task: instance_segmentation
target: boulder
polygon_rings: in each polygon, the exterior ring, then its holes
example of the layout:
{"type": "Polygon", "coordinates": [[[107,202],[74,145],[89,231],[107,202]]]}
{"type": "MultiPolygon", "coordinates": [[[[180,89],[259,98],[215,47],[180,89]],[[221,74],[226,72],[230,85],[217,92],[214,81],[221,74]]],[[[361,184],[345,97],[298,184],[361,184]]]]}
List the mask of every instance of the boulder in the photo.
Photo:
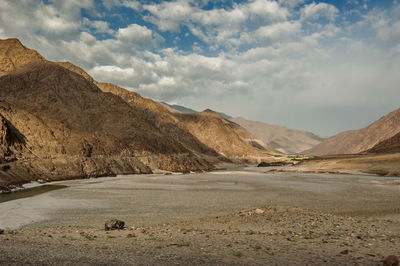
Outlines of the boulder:
{"type": "Polygon", "coordinates": [[[106,231],[113,230],[120,230],[124,229],[125,225],[125,222],[120,220],[115,219],[111,219],[105,223],[105,229],[106,231]]]}
{"type": "Polygon", "coordinates": [[[399,258],[397,256],[391,255],[387,257],[383,260],[383,265],[386,266],[398,266],[399,264],[399,258]]]}
{"type": "Polygon", "coordinates": [[[265,211],[261,209],[257,208],[258,209],[255,209],[254,213],[257,214],[263,214],[265,211]]]}
{"type": "Polygon", "coordinates": [[[0,228],[0,235],[3,234],[4,234],[5,230],[0,228]]]}

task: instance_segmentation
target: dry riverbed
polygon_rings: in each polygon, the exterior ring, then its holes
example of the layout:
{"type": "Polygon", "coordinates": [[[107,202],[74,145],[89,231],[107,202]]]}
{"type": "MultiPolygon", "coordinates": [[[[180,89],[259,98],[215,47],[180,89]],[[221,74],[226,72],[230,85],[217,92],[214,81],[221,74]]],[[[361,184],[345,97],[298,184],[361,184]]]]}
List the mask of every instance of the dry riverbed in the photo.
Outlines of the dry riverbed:
{"type": "Polygon", "coordinates": [[[150,175],[56,182],[70,187],[27,198],[0,203],[0,227],[9,227],[0,237],[0,264],[15,265],[44,264],[59,265],[84,264],[109,265],[186,265],[191,264],[266,265],[378,265],[388,255],[400,255],[400,221],[399,217],[400,187],[397,178],[361,176],[294,174],[283,173],[265,174],[250,172],[217,172],[205,174],[163,176],[150,175]],[[126,229],[118,231],[106,231],[102,228],[108,218],[118,218],[126,221],[126,229]]]}

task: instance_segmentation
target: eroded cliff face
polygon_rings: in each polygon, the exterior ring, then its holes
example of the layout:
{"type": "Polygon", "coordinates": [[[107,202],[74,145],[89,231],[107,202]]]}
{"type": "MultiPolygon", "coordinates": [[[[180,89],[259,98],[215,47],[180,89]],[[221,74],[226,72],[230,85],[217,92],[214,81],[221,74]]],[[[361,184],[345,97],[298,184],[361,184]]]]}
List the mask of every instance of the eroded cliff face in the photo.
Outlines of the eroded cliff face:
{"type": "Polygon", "coordinates": [[[16,160],[19,156],[24,147],[26,142],[25,138],[5,117],[0,114],[0,163],[3,163],[16,160]]]}

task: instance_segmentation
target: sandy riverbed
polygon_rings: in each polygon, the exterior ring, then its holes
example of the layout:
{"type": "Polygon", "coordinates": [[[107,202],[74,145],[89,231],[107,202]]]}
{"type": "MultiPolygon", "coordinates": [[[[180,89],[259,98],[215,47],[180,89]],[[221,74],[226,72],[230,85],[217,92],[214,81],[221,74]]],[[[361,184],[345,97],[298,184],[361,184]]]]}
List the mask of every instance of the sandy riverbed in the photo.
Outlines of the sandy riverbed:
{"type": "Polygon", "coordinates": [[[14,229],[0,236],[1,263],[66,264],[75,263],[86,264],[185,264],[192,261],[199,264],[277,264],[281,263],[300,264],[349,264],[376,265],[384,256],[398,252],[400,241],[400,178],[353,175],[278,173],[263,174],[252,171],[228,171],[203,174],[177,175],[138,175],[58,182],[69,187],[32,197],[0,203],[0,227],[14,229]],[[127,222],[127,230],[108,233],[102,230],[105,219],[118,218],[127,222]],[[256,216],[252,211],[256,208],[262,208],[265,212],[256,216]]]}

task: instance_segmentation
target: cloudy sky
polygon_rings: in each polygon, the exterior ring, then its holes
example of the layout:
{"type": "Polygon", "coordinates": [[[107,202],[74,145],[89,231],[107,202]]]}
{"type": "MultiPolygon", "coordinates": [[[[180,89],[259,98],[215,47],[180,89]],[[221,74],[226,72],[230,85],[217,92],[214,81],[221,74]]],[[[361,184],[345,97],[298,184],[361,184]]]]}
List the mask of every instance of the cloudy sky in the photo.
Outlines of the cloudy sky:
{"type": "Polygon", "coordinates": [[[198,110],[209,108],[237,116],[312,131],[323,136],[329,136],[345,130],[363,127],[385,114],[400,107],[400,0],[330,0],[320,1],[298,0],[223,0],[219,1],[199,0],[142,1],[126,0],[107,0],[103,1],[85,0],[0,0],[0,38],[17,37],[27,46],[37,50],[49,60],[69,61],[84,68],[98,80],[111,82],[157,100],[183,105],[198,110]]]}

